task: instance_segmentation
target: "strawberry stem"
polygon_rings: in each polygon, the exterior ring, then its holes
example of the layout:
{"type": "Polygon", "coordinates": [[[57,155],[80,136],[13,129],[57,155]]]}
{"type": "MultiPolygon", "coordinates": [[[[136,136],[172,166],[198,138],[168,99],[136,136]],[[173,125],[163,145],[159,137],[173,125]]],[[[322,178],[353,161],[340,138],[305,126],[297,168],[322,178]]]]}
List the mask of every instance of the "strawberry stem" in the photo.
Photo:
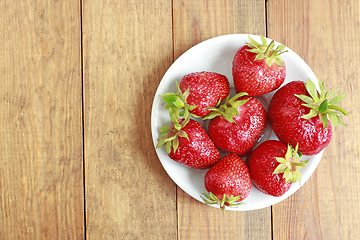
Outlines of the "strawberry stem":
{"type": "Polygon", "coordinates": [[[207,109],[211,110],[210,114],[203,118],[203,120],[210,119],[212,119],[220,115],[230,122],[235,123],[234,119],[233,121],[233,116],[238,115],[239,115],[239,110],[238,112],[237,107],[239,107],[247,102],[250,98],[245,99],[237,101],[236,100],[241,97],[248,95],[247,93],[243,92],[237,94],[229,100],[230,96],[229,94],[225,99],[225,103],[217,107],[210,107],[207,109]]]}
{"type": "Polygon", "coordinates": [[[176,85],[178,90],[176,93],[167,93],[160,95],[162,101],[166,102],[165,109],[168,109],[172,122],[178,123],[181,115],[185,118],[187,118],[189,114],[190,115],[194,117],[198,117],[196,115],[192,114],[189,112],[197,107],[196,105],[191,105],[187,103],[187,99],[190,93],[189,87],[184,93],[180,90],[180,88],[177,82],[176,81],[176,85]]]}
{"type": "Polygon", "coordinates": [[[286,155],[285,153],[285,158],[277,157],[276,160],[280,163],[274,171],[273,173],[275,174],[284,173],[282,178],[285,178],[287,184],[288,183],[290,182],[295,183],[298,179],[300,183],[301,178],[301,174],[299,170],[301,168],[306,166],[306,163],[310,160],[299,161],[301,160],[299,160],[302,156],[301,152],[298,152],[298,143],[295,148],[295,149],[290,145],[288,145],[286,155]]]}
{"type": "Polygon", "coordinates": [[[348,114],[348,111],[338,106],[334,106],[344,99],[345,94],[338,95],[330,100],[330,99],[335,93],[339,91],[339,89],[335,90],[331,92],[326,92],[325,89],[324,84],[318,81],[320,88],[320,96],[317,90],[315,85],[309,78],[305,84],[305,88],[311,97],[304,95],[299,95],[295,94],[295,96],[302,100],[305,103],[301,105],[311,108],[308,114],[302,116],[302,118],[307,119],[317,116],[319,117],[323,124],[324,130],[328,126],[329,120],[336,128],[339,123],[345,126],[339,116],[339,113],[346,115],[348,114]]]}
{"type": "Polygon", "coordinates": [[[215,204],[219,204],[221,210],[225,210],[225,208],[226,206],[231,207],[237,207],[237,206],[245,204],[246,203],[240,202],[238,202],[242,195],[235,196],[231,195],[230,198],[225,194],[224,194],[222,199],[221,200],[216,197],[211,191],[209,194],[205,193],[203,193],[199,196],[204,200],[204,202],[209,205],[215,204]]]}
{"type": "Polygon", "coordinates": [[[257,43],[256,41],[249,36],[248,37],[250,42],[245,44],[249,47],[248,51],[257,54],[255,58],[255,60],[265,59],[265,60],[270,68],[274,62],[278,65],[284,67],[284,63],[280,55],[286,52],[288,52],[288,50],[284,50],[286,47],[283,45],[279,45],[274,49],[275,45],[275,41],[273,40],[271,41],[269,45],[267,45],[266,40],[263,36],[260,37],[261,39],[262,44],[257,43]]]}

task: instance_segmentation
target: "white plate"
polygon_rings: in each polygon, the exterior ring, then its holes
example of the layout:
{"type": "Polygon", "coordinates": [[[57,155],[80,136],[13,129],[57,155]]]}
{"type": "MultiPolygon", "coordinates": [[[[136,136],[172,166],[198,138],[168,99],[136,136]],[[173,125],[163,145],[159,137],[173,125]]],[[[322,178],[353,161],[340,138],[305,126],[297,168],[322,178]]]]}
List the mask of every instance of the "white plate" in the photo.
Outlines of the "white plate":
{"type": "MultiPolygon", "coordinates": [[[[248,34],[231,34],[213,38],[200,43],[191,48],[179,57],[171,66],[163,77],[159,85],[153,101],[151,120],[151,128],[153,141],[155,147],[157,144],[157,140],[160,134],[159,130],[162,125],[170,125],[171,121],[167,112],[164,108],[164,104],[159,95],[169,92],[176,92],[175,80],[179,83],[182,77],[188,73],[200,71],[206,71],[217,72],[227,76],[230,84],[231,91],[234,95],[234,88],[232,74],[232,64],[233,58],[237,50],[248,42],[248,34]]],[[[169,158],[163,148],[158,148],[156,152],[166,172],[179,187],[188,194],[199,201],[203,202],[199,195],[207,192],[204,186],[204,176],[208,170],[198,170],[189,168],[179,164],[169,158]]],[[[293,184],[289,191],[280,197],[274,197],[261,193],[253,185],[250,195],[242,202],[247,203],[235,208],[226,207],[226,210],[239,211],[246,211],[264,208],[275,204],[283,200],[291,195],[301,187],[309,178],[315,170],[321,158],[323,151],[315,156],[303,156],[301,160],[310,159],[306,167],[300,170],[302,175],[301,184],[297,183],[293,184]]],[[[287,67],[287,75],[283,85],[293,80],[312,80],[318,88],[317,78],[308,65],[295,53],[291,49],[286,49],[289,51],[281,55],[287,67]]],[[[258,144],[266,140],[277,138],[268,124],[264,135],[258,144]]],[[[267,111],[268,104],[275,91],[259,97],[267,111]]],[[[255,40],[260,43],[260,36],[249,35],[255,40]]],[[[201,121],[197,119],[206,129],[207,121],[201,121]]],[[[211,206],[219,208],[216,204],[211,206]]],[[[268,43],[272,40],[267,39],[268,43]]],[[[221,156],[225,155],[222,151],[221,156]]],[[[281,43],[275,42],[277,45],[281,43]]]]}

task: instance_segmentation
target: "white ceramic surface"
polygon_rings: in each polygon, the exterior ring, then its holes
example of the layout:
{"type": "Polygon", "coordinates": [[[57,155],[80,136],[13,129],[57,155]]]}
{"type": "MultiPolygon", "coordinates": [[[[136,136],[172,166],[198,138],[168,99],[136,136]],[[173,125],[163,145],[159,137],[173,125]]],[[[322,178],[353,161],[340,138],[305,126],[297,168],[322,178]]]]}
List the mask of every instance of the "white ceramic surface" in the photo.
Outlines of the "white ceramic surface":
{"type": "MultiPolygon", "coordinates": [[[[213,38],[200,43],[191,48],[179,57],[171,66],[163,77],[159,85],[153,101],[151,117],[151,129],[154,146],[156,146],[160,127],[164,125],[170,125],[171,121],[167,112],[164,108],[164,103],[159,95],[169,92],[176,92],[175,80],[179,83],[182,77],[188,73],[200,71],[206,71],[217,72],[227,76],[230,84],[231,92],[234,96],[234,91],[232,73],[232,60],[237,50],[248,42],[248,34],[231,34],[213,38]]],[[[207,193],[203,180],[207,170],[199,170],[193,169],[180,165],[169,158],[163,148],[156,149],[158,157],[167,173],[176,184],[189,195],[201,202],[204,202],[200,197],[201,193],[207,193]]],[[[264,208],[275,204],[290,196],[302,186],[309,178],[315,170],[321,158],[323,151],[315,156],[303,156],[301,160],[310,159],[306,167],[300,169],[302,175],[301,184],[297,183],[293,184],[289,191],[280,197],[273,197],[260,192],[253,186],[250,195],[242,202],[247,203],[235,208],[226,207],[226,210],[237,211],[246,211],[264,208]]],[[[317,78],[308,65],[294,52],[287,48],[288,52],[281,55],[287,67],[286,78],[283,85],[293,80],[301,80],[305,81],[310,78],[318,88],[317,78]]],[[[266,140],[277,138],[268,124],[264,135],[257,145],[266,140]]],[[[268,104],[272,96],[276,91],[258,97],[267,111],[268,104]]],[[[260,36],[250,35],[255,41],[260,42],[260,36]]],[[[206,128],[207,122],[196,119],[206,128]]],[[[221,152],[221,157],[228,153],[221,152]]],[[[216,204],[211,206],[219,208],[216,204]]],[[[267,39],[268,43],[272,40],[267,39]]],[[[275,42],[277,45],[281,43],[275,42]]]]}

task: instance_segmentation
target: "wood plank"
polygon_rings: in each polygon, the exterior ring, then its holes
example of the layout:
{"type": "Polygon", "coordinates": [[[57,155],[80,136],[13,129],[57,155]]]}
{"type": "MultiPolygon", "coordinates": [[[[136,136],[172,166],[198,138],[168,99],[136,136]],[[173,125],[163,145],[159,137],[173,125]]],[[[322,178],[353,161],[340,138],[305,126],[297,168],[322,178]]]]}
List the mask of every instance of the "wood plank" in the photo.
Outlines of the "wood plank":
{"type": "MultiPolygon", "coordinates": [[[[245,33],[261,35],[266,35],[265,10],[265,1],[216,1],[218,0],[207,1],[173,0],[174,30],[174,47],[175,59],[195,44],[215,36],[236,33],[245,33]]],[[[179,239],[271,239],[271,208],[253,211],[245,212],[222,211],[205,205],[192,198],[182,190],[179,187],[177,193],[179,224],[178,228],[179,234],[179,239]]]]}
{"type": "Polygon", "coordinates": [[[174,20],[173,24],[174,32],[175,59],[191,47],[209,38],[221,35],[237,33],[262,35],[266,36],[265,8],[265,4],[263,0],[248,1],[204,0],[197,1],[183,0],[173,0],[173,12],[174,20]]]}
{"type": "Polygon", "coordinates": [[[320,80],[324,81],[328,88],[336,89],[341,87],[346,96],[344,100],[340,105],[351,112],[348,116],[343,118],[348,127],[341,126],[334,131],[333,140],[327,148],[315,173],[301,189],[289,199],[273,207],[274,239],[358,239],[358,227],[360,223],[360,194],[360,164],[359,149],[360,143],[359,134],[359,102],[356,95],[359,90],[360,62],[359,54],[360,28],[359,1],[354,0],[344,1],[339,0],[325,1],[283,1],[269,0],[268,5],[268,29],[269,37],[282,42],[300,55],[309,65],[320,80]]]}
{"type": "Polygon", "coordinates": [[[83,1],[83,8],[84,89],[85,93],[85,151],[86,211],[87,239],[177,239],[176,205],[176,187],[164,170],[155,152],[150,129],[150,116],[152,103],[158,84],[173,60],[171,1],[149,1],[83,1]]]}
{"type": "Polygon", "coordinates": [[[1,27],[0,42],[0,71],[2,78],[0,84],[0,239],[84,239],[82,140],[82,103],[80,41],[80,11],[79,1],[52,1],[0,1],[0,23],[1,27]]]}

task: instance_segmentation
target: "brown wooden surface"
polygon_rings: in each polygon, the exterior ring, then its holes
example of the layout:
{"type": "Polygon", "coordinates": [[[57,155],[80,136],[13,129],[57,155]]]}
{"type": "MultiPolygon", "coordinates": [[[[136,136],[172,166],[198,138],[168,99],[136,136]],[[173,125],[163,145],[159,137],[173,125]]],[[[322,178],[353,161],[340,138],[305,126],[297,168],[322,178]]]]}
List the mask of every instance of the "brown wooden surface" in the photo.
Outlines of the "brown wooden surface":
{"type": "Polygon", "coordinates": [[[103,4],[90,0],[83,3],[83,43],[84,61],[85,163],[86,226],[88,239],[146,239],[150,236],[154,238],[173,239],[177,236],[176,205],[176,189],[174,183],[169,179],[156,156],[151,138],[150,123],[151,104],[158,84],[173,60],[172,27],[171,5],[169,1],[108,1],[103,4]]]}
{"type": "Polygon", "coordinates": [[[359,189],[360,175],[359,104],[357,100],[360,71],[360,29],[359,2],[354,0],[312,1],[308,0],[284,1],[277,0],[231,1],[204,0],[104,1],[97,0],[49,1],[0,1],[0,189],[0,239],[277,239],[357,239],[360,213],[359,189]],[[300,55],[309,65],[317,76],[333,89],[341,87],[347,95],[341,105],[351,112],[344,120],[348,126],[336,129],[332,140],[314,174],[299,191],[279,204],[260,210],[245,212],[220,211],[196,201],[175,185],[165,172],[156,155],[151,138],[150,119],[152,101],[159,82],[174,60],[191,47],[209,38],[230,33],[247,33],[267,36],[283,43],[300,55]]]}
{"type": "Polygon", "coordinates": [[[0,239],[82,239],[84,235],[84,214],[82,116],[81,40],[80,3],[75,1],[52,1],[0,1],[0,72],[1,76],[0,87],[0,239]]]}

